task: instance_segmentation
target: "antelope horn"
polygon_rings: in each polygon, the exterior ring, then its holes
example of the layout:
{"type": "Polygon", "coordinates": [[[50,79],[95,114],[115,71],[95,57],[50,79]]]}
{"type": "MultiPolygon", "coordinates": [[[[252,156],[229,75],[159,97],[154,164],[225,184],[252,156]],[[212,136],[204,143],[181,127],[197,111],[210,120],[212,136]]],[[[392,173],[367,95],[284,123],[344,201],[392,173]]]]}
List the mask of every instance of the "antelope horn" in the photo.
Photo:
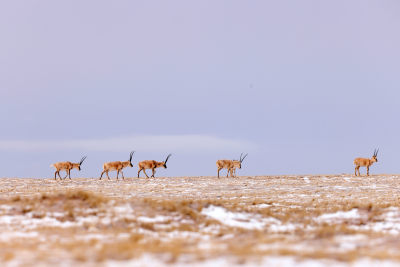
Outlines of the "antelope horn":
{"type": "Polygon", "coordinates": [[[239,161],[242,161],[242,157],[243,153],[241,153],[239,161]]]}
{"type": "Polygon", "coordinates": [[[166,164],[168,160],[172,154],[169,154],[164,162],[166,164]]]}
{"type": "Polygon", "coordinates": [[[129,161],[131,162],[133,155],[135,152],[136,151],[132,151],[130,154],[130,158],[129,161]]]}
{"type": "Polygon", "coordinates": [[[84,156],[81,160],[79,164],[80,166],[82,164],[87,157],[88,156],[84,156]]]}
{"type": "Polygon", "coordinates": [[[241,158],[241,162],[243,162],[243,161],[247,156],[249,154],[246,154],[246,156],[245,154],[243,158],[241,158]]]}

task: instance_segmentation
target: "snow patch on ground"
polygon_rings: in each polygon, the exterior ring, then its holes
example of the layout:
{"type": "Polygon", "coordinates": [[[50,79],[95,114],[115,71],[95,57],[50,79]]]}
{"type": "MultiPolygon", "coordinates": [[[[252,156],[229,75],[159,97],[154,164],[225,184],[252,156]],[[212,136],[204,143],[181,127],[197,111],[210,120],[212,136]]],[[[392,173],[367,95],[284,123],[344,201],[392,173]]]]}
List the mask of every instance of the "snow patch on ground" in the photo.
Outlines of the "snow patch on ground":
{"type": "Polygon", "coordinates": [[[222,207],[210,205],[209,207],[203,208],[202,213],[203,214],[220,222],[223,224],[233,227],[236,227],[248,229],[255,229],[260,230],[264,228],[265,224],[259,217],[254,214],[249,213],[237,212],[233,212],[229,211],[222,207]]]}
{"type": "Polygon", "coordinates": [[[350,225],[351,228],[357,230],[363,230],[379,232],[391,234],[396,235],[400,234],[400,210],[395,207],[387,208],[387,212],[385,212],[377,218],[377,221],[368,221],[367,219],[368,217],[366,213],[365,214],[361,213],[358,209],[353,209],[349,211],[339,211],[335,213],[323,214],[314,220],[320,223],[324,222],[333,223],[337,223],[345,221],[352,221],[350,220],[358,221],[363,220],[365,223],[361,225],[357,223],[354,225],[350,225]]]}
{"type": "Polygon", "coordinates": [[[273,224],[269,226],[269,230],[273,232],[291,232],[297,229],[296,225],[288,223],[286,224],[281,224],[280,220],[279,223],[273,224]]]}
{"type": "Polygon", "coordinates": [[[360,226],[355,226],[352,228],[355,228],[363,230],[371,230],[377,232],[382,232],[391,234],[396,235],[400,234],[400,211],[397,207],[392,207],[387,209],[387,212],[384,213],[380,216],[378,218],[379,221],[373,222],[369,222],[368,224],[360,226]]]}
{"type": "Polygon", "coordinates": [[[361,234],[356,234],[354,235],[338,235],[334,237],[334,241],[338,244],[340,249],[344,251],[347,251],[356,249],[364,244],[368,240],[368,236],[361,234]]]}
{"type": "MultiPolygon", "coordinates": [[[[188,266],[199,267],[218,267],[231,266],[254,267],[260,266],[279,267],[350,267],[366,267],[364,266],[373,267],[395,267],[400,266],[398,262],[386,260],[373,260],[365,258],[348,263],[324,259],[308,259],[304,260],[293,257],[289,257],[269,256],[270,257],[265,257],[259,260],[255,260],[249,259],[244,262],[240,261],[233,257],[222,257],[207,259],[203,261],[191,262],[189,264],[183,260],[178,260],[178,262],[174,262],[173,266],[178,267],[188,266]]],[[[108,261],[103,265],[107,267],[132,266],[130,267],[149,266],[157,267],[166,266],[172,266],[159,257],[155,257],[149,254],[146,254],[138,258],[127,261],[108,261]]]]}
{"type": "Polygon", "coordinates": [[[39,236],[38,232],[3,232],[0,236],[0,240],[3,241],[7,241],[12,240],[18,238],[35,238],[39,236]]]}
{"type": "Polygon", "coordinates": [[[271,217],[262,217],[261,215],[257,214],[241,212],[233,212],[229,211],[222,207],[210,205],[209,207],[202,209],[202,214],[214,219],[225,225],[232,227],[236,227],[241,228],[252,230],[259,230],[268,229],[272,232],[288,232],[293,231],[298,227],[293,224],[288,223],[284,224],[279,220],[275,218],[271,217]]]}
{"type": "Polygon", "coordinates": [[[63,228],[68,227],[72,227],[77,225],[77,223],[68,221],[62,222],[52,217],[34,218],[32,213],[28,213],[25,215],[4,215],[0,217],[0,224],[2,224],[12,228],[14,225],[25,226],[22,228],[29,229],[34,229],[41,226],[50,227],[59,227],[63,228]]]}
{"type": "Polygon", "coordinates": [[[170,221],[171,219],[170,217],[159,215],[158,215],[154,217],[145,217],[143,216],[137,217],[137,221],[143,223],[164,223],[170,221]]]}
{"type": "Polygon", "coordinates": [[[324,214],[319,216],[315,220],[319,222],[332,222],[348,220],[353,219],[359,219],[361,218],[361,214],[360,214],[358,209],[353,209],[349,211],[339,211],[335,213],[324,214]]]}
{"type": "Polygon", "coordinates": [[[258,204],[254,206],[254,207],[262,209],[263,208],[271,207],[273,205],[269,204],[263,203],[262,204],[258,204]]]}
{"type": "Polygon", "coordinates": [[[129,214],[133,212],[134,211],[130,205],[128,204],[120,206],[118,206],[114,207],[114,211],[117,213],[125,214],[129,214]]]}
{"type": "Polygon", "coordinates": [[[231,212],[222,207],[212,205],[202,210],[202,214],[212,218],[224,224],[232,227],[236,227],[250,229],[261,229],[264,227],[264,223],[260,220],[256,218],[252,214],[248,213],[231,212]]]}

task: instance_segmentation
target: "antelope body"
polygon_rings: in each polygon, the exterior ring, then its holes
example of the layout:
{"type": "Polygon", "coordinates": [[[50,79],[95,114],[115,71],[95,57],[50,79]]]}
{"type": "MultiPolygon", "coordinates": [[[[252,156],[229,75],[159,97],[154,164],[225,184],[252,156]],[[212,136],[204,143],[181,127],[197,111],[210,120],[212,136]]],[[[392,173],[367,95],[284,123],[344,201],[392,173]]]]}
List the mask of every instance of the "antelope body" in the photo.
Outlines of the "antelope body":
{"type": "Polygon", "coordinates": [[[227,169],[227,175],[226,178],[230,174],[232,178],[234,173],[235,177],[236,175],[236,168],[242,169],[241,168],[241,164],[243,161],[246,156],[247,158],[247,154],[242,158],[243,153],[241,153],[240,158],[240,160],[217,160],[216,164],[218,169],[218,177],[219,179],[219,174],[221,169],[227,169]]]}
{"type": "Polygon", "coordinates": [[[110,179],[109,175],[108,174],[109,171],[117,171],[117,181],[120,171],[122,174],[123,179],[124,179],[124,175],[122,169],[128,167],[133,167],[132,163],[131,162],[133,155],[135,151],[133,151],[130,153],[130,157],[128,161],[120,161],[108,162],[103,164],[103,172],[102,172],[100,177],[99,180],[101,180],[104,173],[106,173],[108,179],[110,179]]]}
{"type": "Polygon", "coordinates": [[[358,172],[358,176],[362,176],[360,174],[360,167],[366,167],[367,169],[367,176],[369,176],[369,168],[373,163],[378,162],[377,156],[379,149],[377,151],[376,148],[373,155],[370,159],[368,158],[358,158],[354,159],[355,171],[355,176],[357,176],[357,170],[358,172]]]}
{"type": "Polygon", "coordinates": [[[146,172],[144,171],[147,169],[152,169],[152,176],[150,177],[154,177],[156,171],[154,170],[157,168],[164,167],[166,170],[167,166],[166,164],[171,154],[169,154],[166,159],[166,160],[162,162],[158,162],[154,160],[148,160],[142,161],[138,163],[139,170],[138,173],[138,179],[140,174],[140,173],[143,169],[143,171],[148,179],[149,178],[146,172]]]}
{"type": "Polygon", "coordinates": [[[72,163],[68,161],[64,162],[58,162],[51,165],[51,167],[52,167],[56,168],[55,177],[55,181],[58,173],[59,178],[62,179],[60,175],[60,171],[63,170],[67,171],[66,172],[66,176],[64,178],[65,180],[67,176],[71,179],[70,175],[70,171],[73,169],[77,169],[79,171],[81,170],[80,166],[86,158],[86,156],[84,156],[79,163],[72,163]]]}
{"type": "Polygon", "coordinates": [[[216,164],[218,169],[218,179],[219,177],[219,173],[221,169],[226,169],[228,170],[227,172],[227,176],[225,177],[228,177],[230,171],[233,167],[233,160],[217,160],[216,164]]]}

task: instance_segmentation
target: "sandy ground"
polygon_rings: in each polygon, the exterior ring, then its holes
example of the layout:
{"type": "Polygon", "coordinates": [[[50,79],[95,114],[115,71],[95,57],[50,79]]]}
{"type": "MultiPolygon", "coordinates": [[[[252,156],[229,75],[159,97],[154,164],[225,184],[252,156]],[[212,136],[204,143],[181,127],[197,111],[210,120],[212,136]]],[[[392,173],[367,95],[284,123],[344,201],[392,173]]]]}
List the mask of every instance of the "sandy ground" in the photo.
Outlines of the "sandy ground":
{"type": "Polygon", "coordinates": [[[397,175],[380,175],[357,177],[349,175],[308,175],[304,176],[266,176],[229,178],[203,177],[136,178],[116,179],[75,178],[68,180],[8,178],[0,179],[0,266],[186,266],[260,266],[400,266],[400,192],[397,175]]]}

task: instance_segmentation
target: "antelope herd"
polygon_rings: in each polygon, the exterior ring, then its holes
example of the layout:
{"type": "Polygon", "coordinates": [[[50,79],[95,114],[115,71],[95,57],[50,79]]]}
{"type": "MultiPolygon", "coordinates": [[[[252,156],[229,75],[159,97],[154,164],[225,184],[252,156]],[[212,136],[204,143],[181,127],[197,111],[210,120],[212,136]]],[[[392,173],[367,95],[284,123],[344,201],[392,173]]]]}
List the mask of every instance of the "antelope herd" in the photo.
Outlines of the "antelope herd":
{"type": "MultiPolygon", "coordinates": [[[[58,162],[51,165],[50,166],[55,168],[56,170],[54,175],[54,179],[57,179],[57,174],[61,180],[62,179],[66,179],[67,175],[71,180],[70,173],[72,169],[81,170],[81,165],[87,157],[85,155],[79,163],[72,163],[68,161],[64,162],[58,162]],[[66,172],[66,176],[63,178],[59,175],[61,170],[63,170],[66,172]]],[[[241,153],[239,160],[216,160],[217,170],[217,177],[219,178],[221,169],[227,169],[227,178],[230,174],[230,177],[236,177],[236,170],[237,168],[241,169],[242,162],[246,158],[248,154],[243,155],[243,153],[241,153]]],[[[124,175],[122,170],[127,167],[133,167],[132,160],[133,155],[136,151],[132,151],[128,161],[118,161],[108,162],[103,164],[103,170],[101,174],[99,179],[101,180],[104,173],[106,173],[108,179],[110,179],[109,175],[109,171],[117,171],[117,180],[120,172],[122,174],[122,178],[125,179],[124,175]]],[[[152,173],[151,177],[155,177],[156,168],[167,168],[167,162],[171,155],[169,153],[165,160],[160,162],[153,160],[145,160],[138,163],[138,168],[139,168],[137,177],[139,178],[140,172],[143,171],[147,178],[149,178],[145,170],[147,169],[151,169],[152,173]]],[[[360,167],[366,167],[367,171],[367,176],[369,176],[369,169],[372,164],[378,161],[377,156],[380,149],[375,149],[372,158],[358,158],[354,159],[355,171],[355,176],[360,176],[360,167]]]]}

